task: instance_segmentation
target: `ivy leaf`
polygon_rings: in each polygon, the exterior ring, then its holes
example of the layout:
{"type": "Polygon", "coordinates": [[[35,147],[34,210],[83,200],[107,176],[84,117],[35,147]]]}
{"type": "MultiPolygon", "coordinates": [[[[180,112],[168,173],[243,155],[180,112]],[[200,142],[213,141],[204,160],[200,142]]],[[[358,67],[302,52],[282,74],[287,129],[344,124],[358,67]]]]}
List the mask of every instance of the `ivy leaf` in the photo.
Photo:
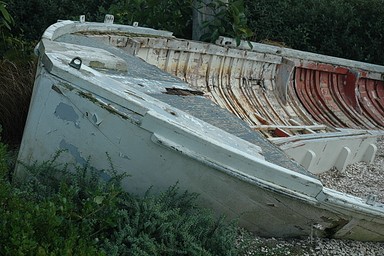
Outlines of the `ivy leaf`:
{"type": "Polygon", "coordinates": [[[93,201],[97,204],[99,205],[102,204],[103,201],[105,197],[103,196],[96,196],[93,201]]]}

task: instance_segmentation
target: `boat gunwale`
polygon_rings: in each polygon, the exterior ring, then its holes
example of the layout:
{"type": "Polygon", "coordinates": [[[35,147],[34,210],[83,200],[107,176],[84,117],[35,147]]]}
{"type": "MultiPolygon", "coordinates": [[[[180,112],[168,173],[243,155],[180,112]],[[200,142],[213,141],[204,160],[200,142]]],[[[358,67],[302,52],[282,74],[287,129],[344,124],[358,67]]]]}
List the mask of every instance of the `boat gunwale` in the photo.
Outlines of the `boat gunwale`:
{"type": "Polygon", "coordinates": [[[287,58],[291,58],[295,61],[296,65],[306,67],[307,64],[315,63],[328,64],[333,65],[337,67],[355,68],[368,72],[365,77],[371,78],[377,80],[384,80],[384,66],[376,64],[369,63],[353,60],[343,58],[320,54],[309,52],[288,48],[265,44],[254,42],[250,42],[243,40],[240,43],[237,47],[234,39],[228,37],[220,36],[216,43],[216,44],[220,45],[224,45],[228,47],[250,51],[263,52],[280,56],[287,58]],[[372,74],[372,72],[376,73],[378,74],[372,74]],[[252,48],[248,45],[251,44],[252,48]]]}

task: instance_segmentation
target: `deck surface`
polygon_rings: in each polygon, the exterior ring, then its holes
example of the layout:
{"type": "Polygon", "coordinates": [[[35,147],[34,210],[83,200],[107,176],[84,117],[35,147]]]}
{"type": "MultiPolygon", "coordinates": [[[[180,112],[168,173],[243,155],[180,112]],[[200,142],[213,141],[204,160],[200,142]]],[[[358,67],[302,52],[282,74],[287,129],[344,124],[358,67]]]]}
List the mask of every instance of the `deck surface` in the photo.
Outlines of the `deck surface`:
{"type": "Polygon", "coordinates": [[[184,90],[193,90],[189,85],[178,78],[169,74],[154,66],[122,50],[103,43],[99,40],[78,35],[67,34],[58,38],[57,41],[62,42],[104,49],[118,56],[126,61],[128,65],[128,71],[124,74],[115,71],[101,70],[107,75],[123,83],[129,81],[130,85],[143,92],[191,115],[262,148],[262,153],[267,161],[273,163],[291,170],[318,179],[295,161],[290,158],[280,149],[269,141],[259,132],[253,130],[243,121],[228,111],[220,107],[205,97],[197,95],[193,95],[183,96],[175,94],[166,94],[166,88],[180,88],[184,90]]]}

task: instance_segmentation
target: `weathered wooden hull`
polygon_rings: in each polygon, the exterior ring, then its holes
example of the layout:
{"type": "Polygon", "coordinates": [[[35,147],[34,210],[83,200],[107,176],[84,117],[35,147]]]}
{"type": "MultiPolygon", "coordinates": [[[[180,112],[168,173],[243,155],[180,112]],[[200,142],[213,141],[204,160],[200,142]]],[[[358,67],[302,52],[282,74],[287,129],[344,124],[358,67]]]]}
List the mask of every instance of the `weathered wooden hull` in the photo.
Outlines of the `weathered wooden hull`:
{"type": "MultiPolygon", "coordinates": [[[[51,26],[44,34],[38,48],[39,64],[32,99],[18,160],[25,162],[48,160],[59,149],[65,150],[58,161],[85,164],[90,155],[90,165],[102,169],[108,168],[108,154],[118,172],[128,172],[130,176],[123,185],[130,193],[144,193],[151,185],[156,192],[178,183],[181,188],[199,193],[201,203],[231,218],[238,218],[241,225],[262,235],[286,237],[310,235],[373,241],[384,241],[384,205],[338,192],[324,187],[318,179],[284,154],[281,150],[264,139],[261,133],[252,130],[249,126],[202,96],[198,91],[182,81],[144,62],[132,54],[140,55],[140,40],[146,37],[148,44],[153,39],[161,39],[176,43],[170,33],[148,29],[120,25],[63,21],[51,26]]],[[[207,48],[212,47],[225,55],[226,48],[204,44],[207,48]]],[[[184,63],[195,63],[192,56],[184,63]]],[[[214,89],[223,94],[224,87],[214,89]]],[[[221,98],[217,97],[213,100],[219,103],[221,98]]],[[[228,77],[228,87],[233,81],[228,77]]],[[[250,114],[246,108],[243,115],[250,114]]],[[[197,78],[203,74],[195,74],[197,78]]]]}
{"type": "Polygon", "coordinates": [[[374,145],[378,134],[383,134],[381,124],[384,119],[380,113],[383,108],[383,81],[379,80],[384,71],[382,66],[373,65],[287,49],[254,43],[254,48],[250,49],[247,42],[242,43],[239,48],[227,46],[235,44],[233,39],[223,38],[218,42],[227,47],[172,38],[158,38],[136,37],[133,43],[128,43],[121,48],[170,73],[189,83],[194,88],[202,91],[214,102],[230,111],[277,144],[289,155],[313,173],[320,173],[335,167],[342,172],[348,164],[362,161],[372,163],[376,150],[374,145]],[[335,138],[348,138],[349,143],[343,146],[335,138]],[[367,94],[365,83],[371,89],[367,94]],[[341,128],[355,128],[353,130],[341,128]]]}

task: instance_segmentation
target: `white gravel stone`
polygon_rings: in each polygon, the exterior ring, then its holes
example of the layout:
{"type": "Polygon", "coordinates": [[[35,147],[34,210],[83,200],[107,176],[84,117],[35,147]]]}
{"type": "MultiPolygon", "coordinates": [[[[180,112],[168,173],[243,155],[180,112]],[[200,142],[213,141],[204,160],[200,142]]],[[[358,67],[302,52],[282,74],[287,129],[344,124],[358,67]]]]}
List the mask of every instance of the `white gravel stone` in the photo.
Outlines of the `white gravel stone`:
{"type": "MultiPolygon", "coordinates": [[[[267,252],[251,251],[245,255],[295,255],[318,256],[322,255],[327,256],[384,256],[384,242],[366,242],[346,240],[320,238],[306,239],[282,239],[255,237],[256,244],[270,244],[273,240],[273,246],[267,252]]],[[[347,167],[345,172],[340,172],[334,169],[319,175],[320,179],[325,186],[336,190],[364,198],[366,198],[370,195],[376,195],[378,200],[384,203],[384,137],[380,137],[377,143],[378,150],[374,161],[371,165],[363,162],[356,163],[347,167]]]]}
{"type": "Polygon", "coordinates": [[[377,145],[378,149],[374,162],[369,164],[362,162],[357,163],[347,166],[345,172],[340,172],[334,169],[319,175],[320,180],[323,182],[324,186],[343,192],[357,196],[362,198],[366,198],[370,195],[376,195],[379,202],[384,202],[384,136],[378,139],[377,145]]]}

